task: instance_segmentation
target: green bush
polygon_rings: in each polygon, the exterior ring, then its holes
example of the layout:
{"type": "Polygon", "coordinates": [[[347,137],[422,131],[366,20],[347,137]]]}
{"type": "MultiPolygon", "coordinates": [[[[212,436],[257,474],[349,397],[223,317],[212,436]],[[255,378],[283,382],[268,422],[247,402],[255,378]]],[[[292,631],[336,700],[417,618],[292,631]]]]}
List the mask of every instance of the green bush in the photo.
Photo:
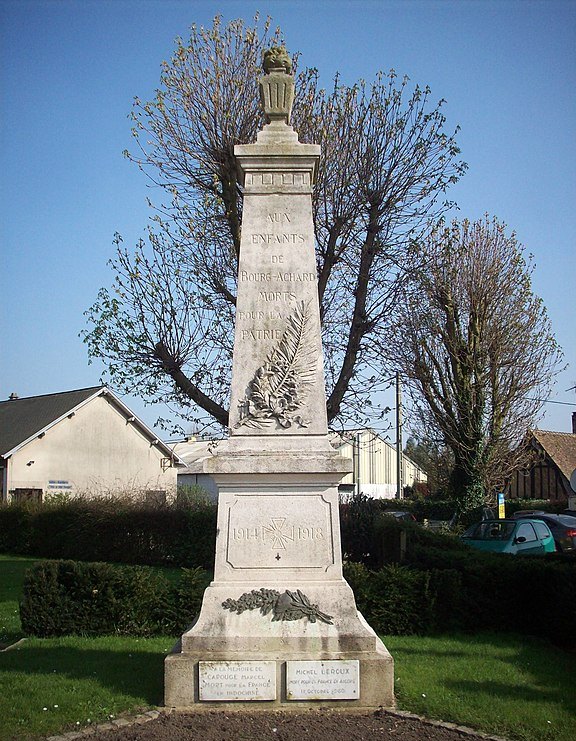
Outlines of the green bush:
{"type": "Polygon", "coordinates": [[[203,592],[208,583],[208,574],[200,569],[184,570],[179,582],[172,586],[161,573],[146,567],[116,566],[104,563],[86,563],[70,561],[46,561],[36,565],[26,573],[20,610],[22,628],[25,634],[43,637],[70,635],[94,636],[114,634],[118,635],[145,636],[164,634],[180,634],[199,611],[203,592]]]}
{"type": "MultiPolygon", "coordinates": [[[[67,633],[122,632],[138,636],[160,632],[181,633],[199,609],[215,549],[216,507],[199,502],[157,508],[125,502],[71,500],[44,506],[14,505],[0,507],[0,551],[68,560],[68,565],[43,565],[27,585],[21,611],[26,630],[38,635],[62,635],[67,633]],[[104,563],[69,564],[71,560],[193,567],[183,571],[179,584],[172,586],[146,569],[122,571],[104,563]]],[[[573,627],[576,623],[576,571],[573,557],[517,557],[473,551],[456,537],[431,532],[415,524],[386,516],[379,501],[355,496],[341,507],[344,574],[354,590],[358,607],[377,630],[390,633],[433,633],[448,629],[474,631],[486,629],[521,632],[567,643],[573,640],[573,627]]]]}
{"type": "Polygon", "coordinates": [[[551,503],[547,500],[541,500],[535,499],[531,500],[525,499],[506,499],[505,504],[506,516],[509,517],[516,512],[520,510],[539,510],[547,512],[552,512],[559,511],[566,508],[567,504],[565,501],[560,502],[555,504],[551,503]]]}
{"type": "Polygon", "coordinates": [[[405,565],[390,564],[372,572],[362,564],[344,564],[344,573],[355,593],[358,608],[377,632],[392,634],[422,634],[431,635],[448,631],[475,632],[483,630],[521,633],[548,639],[561,645],[574,645],[576,574],[573,563],[564,563],[540,557],[520,557],[477,553],[469,554],[446,553],[439,550],[428,552],[429,558],[420,558],[419,562],[405,565]]]}
{"type": "Polygon", "coordinates": [[[381,514],[382,508],[379,500],[374,499],[363,494],[356,494],[340,504],[340,521],[342,553],[344,559],[356,562],[360,562],[373,566],[373,553],[375,545],[374,534],[374,523],[381,514]]]}
{"type": "Polygon", "coordinates": [[[77,499],[33,507],[17,504],[0,507],[0,552],[49,558],[147,565],[158,565],[213,568],[216,531],[216,506],[200,502],[184,506],[179,505],[160,507],[120,500],[85,500],[77,499]]]}
{"type": "Polygon", "coordinates": [[[351,585],[356,596],[357,606],[377,632],[397,635],[418,634],[431,634],[460,627],[460,613],[458,607],[458,597],[461,587],[461,577],[455,570],[421,570],[395,564],[390,564],[376,571],[369,571],[364,565],[346,563],[344,569],[345,577],[351,585]]]}
{"type": "Polygon", "coordinates": [[[444,500],[419,501],[377,500],[362,494],[356,494],[340,505],[341,535],[343,559],[351,561],[360,562],[372,569],[377,569],[387,564],[401,561],[403,557],[401,539],[404,532],[409,549],[413,543],[422,543],[432,546],[447,546],[459,549],[464,548],[455,537],[448,542],[436,533],[425,530],[420,526],[405,520],[401,521],[387,514],[389,510],[400,509],[410,511],[420,519],[450,519],[454,511],[454,505],[444,500]]]}
{"type": "Polygon", "coordinates": [[[353,590],[357,607],[362,613],[366,614],[370,589],[370,579],[371,573],[364,564],[350,561],[343,562],[343,574],[345,579],[353,590]]]}
{"type": "Polygon", "coordinates": [[[428,595],[430,586],[430,572],[413,570],[403,566],[391,564],[371,574],[367,611],[370,623],[376,632],[398,635],[421,634],[429,631],[431,611],[428,595]]]}
{"type": "Polygon", "coordinates": [[[547,638],[562,643],[573,642],[573,627],[576,622],[576,570],[572,559],[562,559],[552,554],[548,557],[536,556],[532,557],[485,553],[466,547],[460,551],[415,544],[406,555],[409,567],[421,570],[456,571],[461,577],[461,588],[455,599],[459,615],[459,627],[464,630],[493,630],[514,631],[547,638]]]}
{"type": "Polygon", "coordinates": [[[576,622],[576,571],[573,558],[556,555],[533,557],[486,553],[474,550],[452,535],[444,535],[430,532],[417,525],[382,516],[374,518],[369,542],[364,546],[363,563],[344,563],[344,573],[355,593],[358,607],[377,631],[400,634],[417,633],[432,634],[449,630],[474,631],[485,630],[517,632],[547,638],[557,643],[569,645],[574,643],[573,633],[576,622]],[[402,563],[398,557],[398,543],[403,532],[405,541],[402,563]]]}

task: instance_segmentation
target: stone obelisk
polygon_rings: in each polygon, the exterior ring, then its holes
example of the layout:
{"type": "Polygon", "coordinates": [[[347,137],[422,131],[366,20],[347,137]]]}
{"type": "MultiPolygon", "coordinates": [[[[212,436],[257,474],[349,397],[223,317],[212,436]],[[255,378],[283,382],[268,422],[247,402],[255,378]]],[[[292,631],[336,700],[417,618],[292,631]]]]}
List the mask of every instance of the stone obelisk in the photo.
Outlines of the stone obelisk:
{"type": "Polygon", "coordinates": [[[245,705],[303,705],[376,707],[393,705],[393,661],[386,648],[358,612],[351,589],[342,576],[337,483],[350,471],[351,462],[335,453],[328,439],[311,198],[320,151],[317,145],[301,143],[288,121],[295,92],[290,60],[284,48],[274,48],[265,54],[260,90],[267,123],[253,144],[234,147],[244,196],[230,412],[230,436],[205,463],[205,471],[213,476],[219,488],[218,523],[214,579],[204,594],[200,616],[165,663],[165,705],[175,707],[245,705]]]}

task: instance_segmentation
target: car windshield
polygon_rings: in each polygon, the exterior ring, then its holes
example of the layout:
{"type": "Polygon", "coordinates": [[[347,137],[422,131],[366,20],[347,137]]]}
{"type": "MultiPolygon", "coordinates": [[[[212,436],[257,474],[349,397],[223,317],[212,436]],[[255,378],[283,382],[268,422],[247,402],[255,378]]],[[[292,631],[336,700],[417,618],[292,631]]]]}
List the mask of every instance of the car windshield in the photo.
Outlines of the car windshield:
{"type": "Polygon", "coordinates": [[[464,536],[476,540],[508,540],[514,531],[515,523],[504,521],[483,521],[474,526],[467,531],[464,536]]]}

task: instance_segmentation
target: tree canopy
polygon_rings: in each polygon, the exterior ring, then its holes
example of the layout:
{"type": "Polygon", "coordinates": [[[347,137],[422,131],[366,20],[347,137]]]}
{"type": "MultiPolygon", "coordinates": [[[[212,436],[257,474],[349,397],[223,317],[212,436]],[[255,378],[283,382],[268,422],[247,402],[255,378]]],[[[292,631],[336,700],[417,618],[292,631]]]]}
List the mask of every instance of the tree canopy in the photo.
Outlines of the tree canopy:
{"type": "MultiPolygon", "coordinates": [[[[136,152],[125,154],[142,169],[161,193],[145,238],[129,249],[117,234],[113,288],[103,288],[87,314],[90,329],[83,333],[90,357],[104,360],[110,382],[120,391],[139,394],[149,401],[164,401],[195,420],[205,414],[226,426],[243,195],[236,181],[234,145],[253,142],[263,122],[257,83],[264,49],[281,41],[281,31],[272,32],[269,22],[246,26],[240,19],[224,26],[217,16],[211,28],[192,27],[189,41],[177,40],[172,60],[163,63],[159,88],[150,103],[135,99],[132,115],[136,152]]],[[[384,346],[392,310],[417,260],[422,259],[417,242],[429,219],[437,219],[449,206],[444,193],[465,171],[453,133],[446,133],[442,103],[431,104],[431,91],[398,78],[395,72],[379,73],[372,83],[344,84],[337,75],[330,90],[322,90],[316,69],[298,70],[292,122],[302,142],[319,143],[322,149],[318,180],[313,197],[319,296],[327,386],[328,420],[361,422],[390,373],[384,346]]]]}
{"type": "Polygon", "coordinates": [[[399,302],[395,330],[390,334],[389,352],[405,377],[412,400],[430,440],[437,436],[453,452],[452,491],[463,509],[480,504],[493,487],[503,484],[522,451],[520,443],[527,429],[533,426],[559,367],[562,354],[554,338],[543,301],[532,292],[531,279],[533,263],[517,240],[497,219],[486,217],[473,223],[466,220],[437,227],[425,238],[427,262],[411,275],[399,302]]]}

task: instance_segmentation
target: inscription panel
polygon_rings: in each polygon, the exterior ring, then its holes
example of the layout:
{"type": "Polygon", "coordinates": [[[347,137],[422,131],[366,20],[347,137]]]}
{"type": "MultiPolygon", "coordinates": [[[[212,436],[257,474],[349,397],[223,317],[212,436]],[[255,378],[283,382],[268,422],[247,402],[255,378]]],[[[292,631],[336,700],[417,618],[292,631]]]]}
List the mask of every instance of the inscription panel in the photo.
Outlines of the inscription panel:
{"type": "Polygon", "coordinates": [[[286,692],[288,700],[354,700],[359,699],[359,660],[333,660],[331,661],[287,661],[286,666],[286,692]]]}
{"type": "Polygon", "coordinates": [[[276,661],[223,661],[219,662],[199,661],[199,701],[259,701],[276,699],[276,661]]]}
{"type": "Polygon", "coordinates": [[[273,172],[248,172],[245,176],[244,186],[248,188],[261,186],[292,186],[298,188],[309,188],[311,185],[311,179],[310,172],[305,171],[299,172],[281,172],[275,171],[273,172]]]}
{"type": "MultiPolygon", "coordinates": [[[[238,288],[230,418],[231,435],[324,433],[326,429],[325,397],[312,214],[309,200],[291,195],[267,195],[264,199],[250,197],[246,200],[243,216],[241,253],[238,275],[238,288]]],[[[286,173],[276,172],[273,179],[282,178],[286,173]]]]}
{"type": "Polygon", "coordinates": [[[240,495],[229,505],[228,522],[227,561],[233,568],[250,569],[275,568],[327,568],[335,562],[332,534],[332,520],[331,505],[320,495],[259,495],[240,495]]]}

